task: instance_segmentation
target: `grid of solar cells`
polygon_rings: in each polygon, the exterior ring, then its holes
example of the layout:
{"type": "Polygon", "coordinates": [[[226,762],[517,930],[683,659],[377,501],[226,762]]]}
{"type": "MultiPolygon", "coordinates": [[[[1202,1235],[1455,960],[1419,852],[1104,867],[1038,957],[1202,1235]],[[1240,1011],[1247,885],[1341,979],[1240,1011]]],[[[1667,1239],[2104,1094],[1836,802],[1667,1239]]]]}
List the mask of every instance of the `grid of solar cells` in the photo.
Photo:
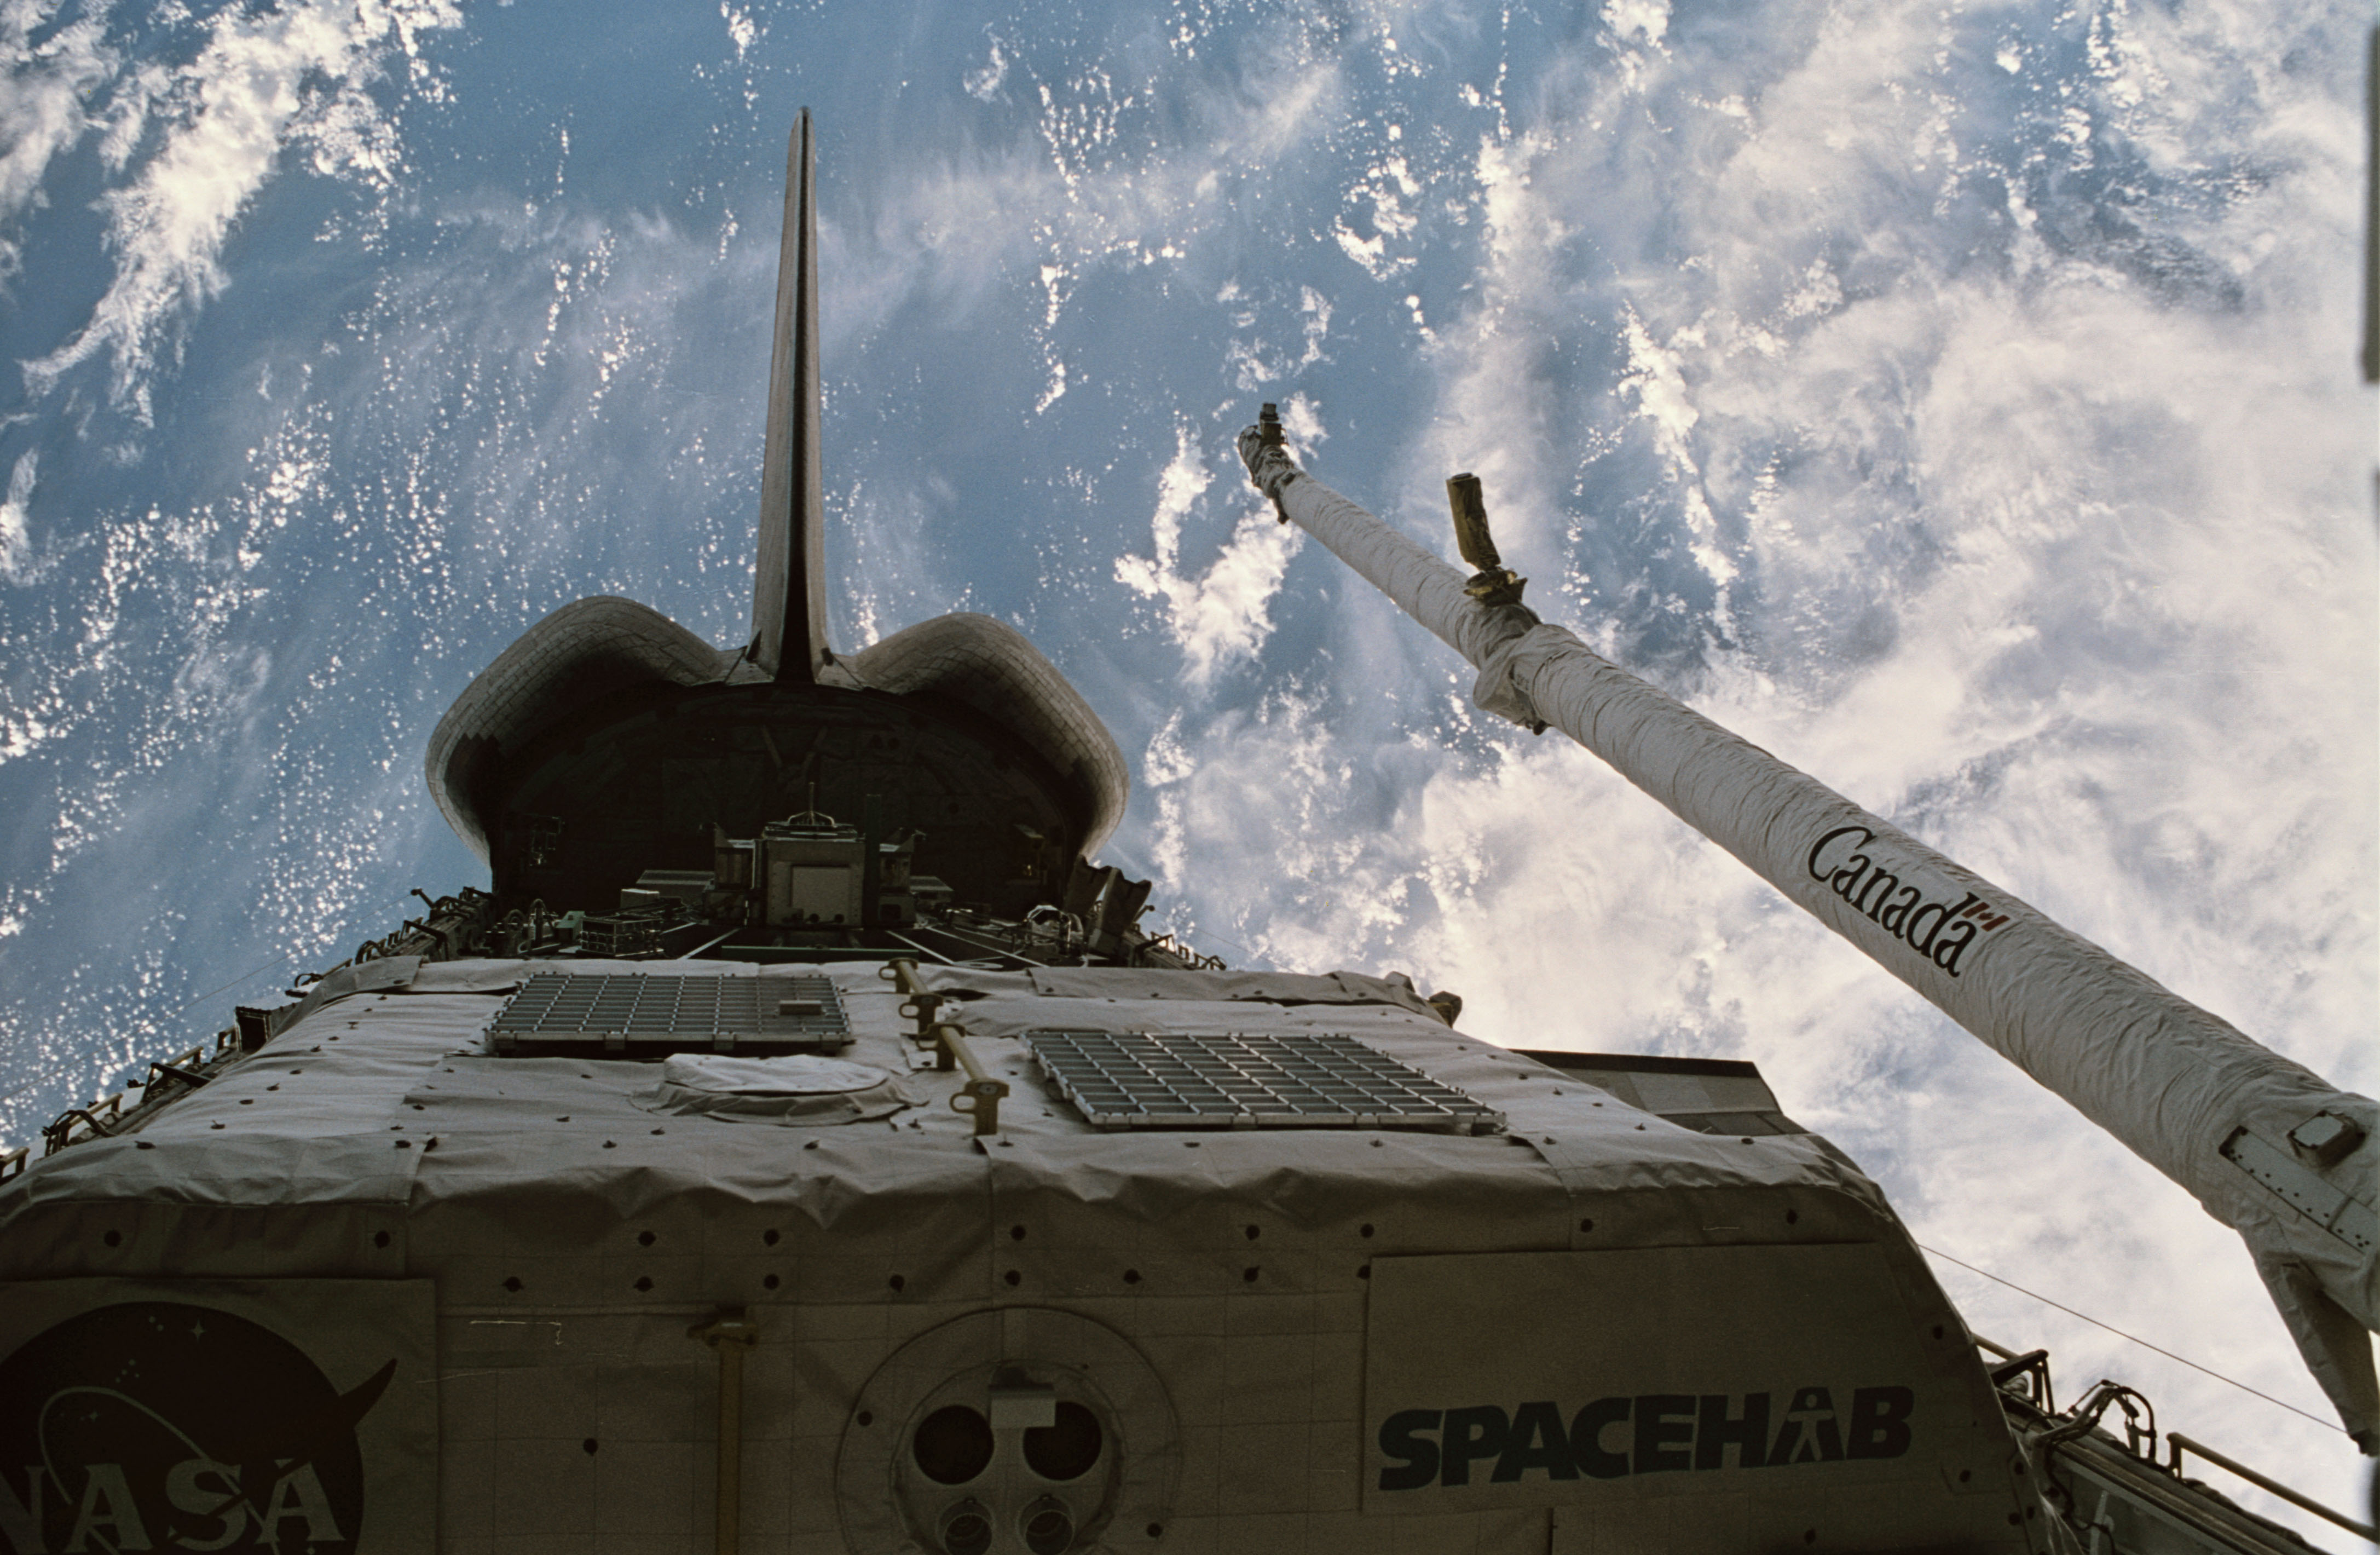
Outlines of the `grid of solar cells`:
{"type": "Polygon", "coordinates": [[[540,973],[532,976],[490,1027],[500,1039],[507,1036],[767,1034],[776,1037],[832,1036],[848,1030],[836,990],[829,978],[814,976],[750,978],[540,973]],[[780,1014],[785,1003],[816,1007],[816,1013],[780,1014]]]}
{"type": "Polygon", "coordinates": [[[1348,1036],[1338,1034],[1244,1035],[1037,1030],[1024,1038],[1042,1071],[1093,1126],[1105,1129],[1322,1127],[1402,1128],[1472,1134],[1502,1127],[1504,1118],[1462,1092],[1348,1036]]]}

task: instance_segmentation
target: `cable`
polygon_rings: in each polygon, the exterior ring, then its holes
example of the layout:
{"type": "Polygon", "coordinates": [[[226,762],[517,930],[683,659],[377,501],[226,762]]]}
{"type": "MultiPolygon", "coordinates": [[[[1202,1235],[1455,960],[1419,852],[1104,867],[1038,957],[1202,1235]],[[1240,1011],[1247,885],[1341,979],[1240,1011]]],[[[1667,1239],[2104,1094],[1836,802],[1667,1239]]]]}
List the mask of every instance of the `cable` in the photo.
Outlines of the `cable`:
{"type": "Polygon", "coordinates": [[[2330,1429],[2347,1434],[2344,1427],[2215,1371],[2027,1289],[1948,1254],[1920,1244],[1922,1250],[2082,1320],[2199,1372],[2330,1429]]]}

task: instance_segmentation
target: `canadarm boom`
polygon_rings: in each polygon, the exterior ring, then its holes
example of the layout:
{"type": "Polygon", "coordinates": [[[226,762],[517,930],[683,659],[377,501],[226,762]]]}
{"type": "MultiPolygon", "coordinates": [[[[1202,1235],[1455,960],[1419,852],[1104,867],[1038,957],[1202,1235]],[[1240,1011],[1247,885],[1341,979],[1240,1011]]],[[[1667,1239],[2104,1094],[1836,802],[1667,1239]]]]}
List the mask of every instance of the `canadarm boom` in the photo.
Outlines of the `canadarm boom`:
{"type": "Polygon", "coordinates": [[[2374,1289],[2380,1108],[2273,1051],[2004,891],[1596,653],[1573,635],[1454,567],[1294,467],[1269,419],[1239,439],[1253,480],[1294,521],[1480,671],[1475,700],[1528,727],[1560,729],[2182,1186],[2243,1236],[2307,1363],[2367,1454],[2380,1449],[2380,1401],[2367,1330],[2380,1327],[2374,1289]]]}

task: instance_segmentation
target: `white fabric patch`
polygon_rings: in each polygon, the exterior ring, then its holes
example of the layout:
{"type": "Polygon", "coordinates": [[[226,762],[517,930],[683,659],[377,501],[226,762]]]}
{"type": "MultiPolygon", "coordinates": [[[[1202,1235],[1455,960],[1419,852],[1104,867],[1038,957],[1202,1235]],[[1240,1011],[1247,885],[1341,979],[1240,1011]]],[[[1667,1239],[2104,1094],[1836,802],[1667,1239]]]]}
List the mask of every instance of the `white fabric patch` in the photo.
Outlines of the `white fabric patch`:
{"type": "Polygon", "coordinates": [[[813,1055],[754,1058],[710,1053],[674,1055],[663,1061],[660,1081],[651,1091],[634,1094],[628,1099],[648,1112],[678,1115],[698,1114],[726,1122],[816,1125],[879,1119],[907,1108],[921,1098],[916,1081],[870,1065],[813,1055]]]}
{"type": "Polygon", "coordinates": [[[810,1055],[753,1059],[717,1054],[684,1054],[669,1057],[662,1065],[662,1084],[740,1096],[801,1096],[854,1092],[879,1085],[892,1078],[886,1071],[866,1064],[810,1055]]]}

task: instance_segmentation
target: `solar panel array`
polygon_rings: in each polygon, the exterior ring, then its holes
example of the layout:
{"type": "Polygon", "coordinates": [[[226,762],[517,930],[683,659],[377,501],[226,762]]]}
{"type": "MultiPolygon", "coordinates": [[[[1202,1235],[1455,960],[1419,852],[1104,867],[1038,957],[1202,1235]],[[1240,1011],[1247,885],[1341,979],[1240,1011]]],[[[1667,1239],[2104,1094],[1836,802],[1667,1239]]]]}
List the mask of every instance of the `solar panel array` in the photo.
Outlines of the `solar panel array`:
{"type": "Polygon", "coordinates": [[[1469,1134],[1500,1130],[1506,1120],[1475,1099],[1349,1036],[1326,1033],[1259,1035],[1036,1030],[1024,1038],[1041,1070],[1092,1126],[1102,1129],[1392,1128],[1469,1134]]]}
{"type": "Polygon", "coordinates": [[[658,1057],[675,1051],[706,1051],[770,1053],[842,1048],[852,1039],[839,993],[828,978],[813,975],[747,977],[540,973],[531,977],[488,1028],[491,1045],[497,1053],[658,1057]]]}

